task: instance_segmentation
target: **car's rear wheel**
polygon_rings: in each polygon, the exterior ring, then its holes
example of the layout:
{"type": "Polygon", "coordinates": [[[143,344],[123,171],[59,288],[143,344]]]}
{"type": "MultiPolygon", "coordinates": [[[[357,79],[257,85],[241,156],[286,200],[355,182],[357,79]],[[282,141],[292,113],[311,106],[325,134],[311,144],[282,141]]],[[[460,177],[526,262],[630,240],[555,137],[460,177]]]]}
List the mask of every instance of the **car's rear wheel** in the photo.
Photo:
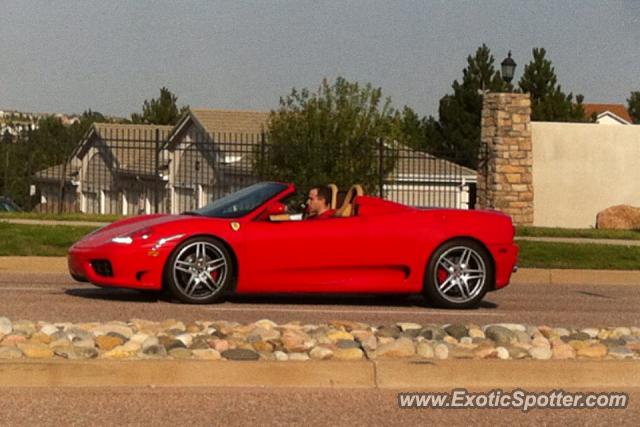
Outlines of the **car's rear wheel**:
{"type": "Polygon", "coordinates": [[[464,239],[454,239],[444,244],[437,249],[430,259],[425,276],[424,293],[428,300],[441,307],[450,308],[472,308],[478,305],[486,293],[494,279],[493,266],[487,250],[475,241],[464,239]]]}
{"type": "Polygon", "coordinates": [[[176,298],[185,303],[198,304],[212,303],[220,300],[225,290],[232,281],[233,271],[232,259],[227,249],[219,240],[209,237],[197,237],[187,240],[176,248],[169,259],[165,269],[165,279],[171,294],[176,298]]]}

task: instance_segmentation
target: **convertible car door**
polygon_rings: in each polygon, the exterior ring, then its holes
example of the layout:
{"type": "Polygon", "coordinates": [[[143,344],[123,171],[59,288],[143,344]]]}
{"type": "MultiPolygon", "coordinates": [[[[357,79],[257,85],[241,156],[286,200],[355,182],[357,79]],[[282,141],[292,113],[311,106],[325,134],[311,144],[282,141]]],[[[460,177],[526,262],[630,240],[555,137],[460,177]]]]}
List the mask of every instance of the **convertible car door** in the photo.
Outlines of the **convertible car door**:
{"type": "Polygon", "coordinates": [[[355,217],[314,220],[277,222],[261,221],[252,222],[246,226],[239,263],[241,276],[238,286],[238,292],[378,292],[396,288],[404,278],[404,273],[398,269],[387,268],[379,263],[380,258],[370,250],[375,234],[370,228],[370,222],[365,218],[355,217]]]}

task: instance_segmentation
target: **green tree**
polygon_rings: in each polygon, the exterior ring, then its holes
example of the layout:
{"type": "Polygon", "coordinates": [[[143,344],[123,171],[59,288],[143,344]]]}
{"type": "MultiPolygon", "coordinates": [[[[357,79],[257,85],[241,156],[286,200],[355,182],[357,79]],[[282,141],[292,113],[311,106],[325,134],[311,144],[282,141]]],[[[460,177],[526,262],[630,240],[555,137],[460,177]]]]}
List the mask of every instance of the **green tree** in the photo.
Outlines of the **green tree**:
{"type": "Polygon", "coordinates": [[[628,107],[628,111],[630,115],[636,124],[640,124],[640,91],[635,91],[630,93],[630,98],[627,99],[628,107]]]}
{"type": "Polygon", "coordinates": [[[423,150],[427,149],[426,134],[427,119],[424,117],[420,118],[415,111],[406,105],[402,111],[403,112],[396,112],[396,124],[405,144],[409,147],[416,150],[423,150]]]}
{"type": "Polygon", "coordinates": [[[144,100],[143,109],[142,113],[133,113],[131,116],[131,122],[138,124],[174,125],[175,125],[183,114],[188,110],[188,106],[177,107],[177,96],[172,93],[169,89],[163,86],[160,90],[160,96],[158,99],[144,100]]]}
{"type": "Polygon", "coordinates": [[[558,83],[554,68],[549,60],[545,58],[546,52],[545,48],[533,48],[533,60],[525,66],[523,74],[519,82],[519,86],[522,91],[530,94],[532,105],[532,121],[558,121],[573,122],[586,120],[584,109],[582,105],[583,95],[576,95],[576,103],[573,102],[573,93],[566,95],[558,83]]]}
{"type": "Polygon", "coordinates": [[[439,122],[431,117],[425,121],[426,148],[431,150],[437,155],[450,158],[458,163],[472,168],[476,168],[480,141],[480,129],[483,94],[489,92],[505,92],[513,89],[501,77],[500,72],[495,70],[494,63],[494,58],[487,46],[483,44],[476,51],[474,56],[469,55],[467,59],[467,66],[463,71],[462,81],[455,80],[452,85],[453,93],[444,96],[439,103],[439,122]]]}
{"type": "Polygon", "coordinates": [[[374,88],[369,84],[362,86],[339,77],[331,86],[325,79],[315,94],[306,89],[299,91],[294,88],[290,94],[280,100],[279,110],[271,111],[267,143],[260,147],[255,168],[258,174],[267,179],[295,182],[302,190],[316,183],[327,183],[332,182],[345,189],[355,183],[362,183],[367,191],[372,192],[378,190],[380,163],[385,174],[390,173],[395,163],[388,149],[395,142],[402,142],[394,111],[388,98],[384,99],[380,88],[374,88]],[[381,153],[383,161],[379,162],[381,153]]]}

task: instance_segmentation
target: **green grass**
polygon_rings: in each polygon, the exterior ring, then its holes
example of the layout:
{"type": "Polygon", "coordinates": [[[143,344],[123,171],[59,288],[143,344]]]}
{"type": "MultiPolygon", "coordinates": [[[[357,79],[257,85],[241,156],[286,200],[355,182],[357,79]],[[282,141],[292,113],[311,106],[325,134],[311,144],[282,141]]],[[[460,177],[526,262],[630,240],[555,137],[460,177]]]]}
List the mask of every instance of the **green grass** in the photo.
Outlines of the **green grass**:
{"type": "Polygon", "coordinates": [[[629,246],[594,244],[554,243],[542,242],[521,241],[517,243],[520,248],[520,253],[518,265],[523,268],[549,268],[572,269],[600,269],[623,270],[640,270],[640,246],[629,246]]]}
{"type": "Polygon", "coordinates": [[[31,225],[0,223],[0,256],[66,256],[69,247],[83,236],[92,231],[98,227],[84,227],[61,225],[53,226],[31,225]]]}
{"type": "Polygon", "coordinates": [[[99,215],[76,213],[53,214],[49,213],[20,212],[0,212],[0,218],[15,219],[51,220],[72,221],[104,222],[112,222],[124,218],[124,216],[114,215],[99,215]]]}
{"type": "Polygon", "coordinates": [[[521,226],[516,228],[516,237],[557,237],[580,238],[603,239],[615,239],[640,240],[640,230],[614,230],[592,229],[575,229],[521,226]]]}

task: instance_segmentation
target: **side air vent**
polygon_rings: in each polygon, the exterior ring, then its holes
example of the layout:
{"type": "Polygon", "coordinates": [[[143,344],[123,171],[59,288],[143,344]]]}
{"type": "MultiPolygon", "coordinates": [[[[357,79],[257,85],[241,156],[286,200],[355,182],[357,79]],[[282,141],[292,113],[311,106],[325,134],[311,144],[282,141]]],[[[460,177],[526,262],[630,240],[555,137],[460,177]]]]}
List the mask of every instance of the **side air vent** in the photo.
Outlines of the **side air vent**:
{"type": "Polygon", "coordinates": [[[113,272],[112,267],[110,261],[106,260],[91,260],[91,264],[94,270],[98,275],[106,277],[113,277],[113,272]]]}

